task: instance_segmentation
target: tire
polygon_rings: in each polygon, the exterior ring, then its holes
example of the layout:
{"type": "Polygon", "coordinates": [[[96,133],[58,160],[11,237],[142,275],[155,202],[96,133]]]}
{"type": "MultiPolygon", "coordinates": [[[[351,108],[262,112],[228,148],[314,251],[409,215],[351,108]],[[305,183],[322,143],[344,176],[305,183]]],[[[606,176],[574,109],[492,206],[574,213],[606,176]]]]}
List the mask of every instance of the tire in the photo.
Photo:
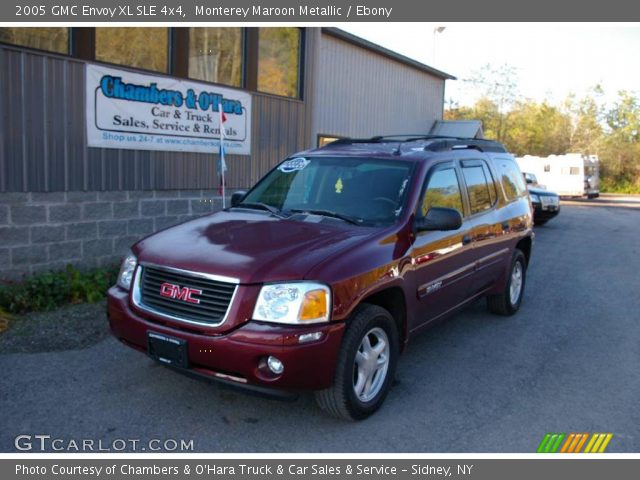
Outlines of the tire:
{"type": "Polygon", "coordinates": [[[507,283],[503,292],[497,295],[492,295],[487,297],[487,305],[489,310],[493,313],[505,316],[509,316],[515,314],[520,307],[525,289],[527,263],[523,253],[520,249],[515,249],[512,259],[507,283]],[[519,287],[514,287],[514,293],[511,288],[514,283],[519,283],[519,287]]]}
{"type": "Polygon", "coordinates": [[[539,226],[541,226],[547,223],[548,220],[547,219],[543,220],[535,220],[534,218],[534,225],[539,226]]]}
{"type": "Polygon", "coordinates": [[[393,381],[399,352],[398,332],[394,319],[386,309],[375,305],[363,304],[357,308],[348,325],[343,340],[332,386],[326,389],[314,392],[319,407],[334,417],[347,420],[362,420],[378,410],[384,401],[393,381]],[[378,346],[386,339],[385,346],[378,346]],[[380,363],[386,358],[385,367],[380,363]],[[356,394],[357,387],[361,395],[356,394]],[[370,384],[364,379],[371,379],[370,384]]]}

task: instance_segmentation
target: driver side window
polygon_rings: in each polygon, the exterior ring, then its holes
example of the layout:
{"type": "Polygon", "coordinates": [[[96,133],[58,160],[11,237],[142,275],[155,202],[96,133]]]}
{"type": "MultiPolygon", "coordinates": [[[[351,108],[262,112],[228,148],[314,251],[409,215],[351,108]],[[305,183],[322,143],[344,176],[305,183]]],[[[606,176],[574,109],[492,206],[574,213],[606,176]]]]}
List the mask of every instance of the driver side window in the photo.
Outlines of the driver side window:
{"type": "Polygon", "coordinates": [[[431,207],[443,207],[452,208],[458,210],[463,217],[464,215],[461,192],[456,171],[452,165],[447,167],[438,169],[432,173],[428,181],[428,185],[423,198],[421,206],[421,213],[423,217],[431,207]]]}

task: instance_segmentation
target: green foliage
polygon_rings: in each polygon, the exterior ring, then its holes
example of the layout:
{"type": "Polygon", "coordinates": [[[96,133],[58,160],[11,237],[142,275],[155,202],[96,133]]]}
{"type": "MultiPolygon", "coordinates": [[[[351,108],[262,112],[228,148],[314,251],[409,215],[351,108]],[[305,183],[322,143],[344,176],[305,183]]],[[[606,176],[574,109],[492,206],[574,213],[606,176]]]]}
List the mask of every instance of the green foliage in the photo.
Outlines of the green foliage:
{"type": "Polygon", "coordinates": [[[629,194],[640,194],[640,185],[637,183],[633,183],[627,180],[622,180],[616,181],[610,178],[603,178],[600,183],[600,188],[601,192],[606,193],[629,194]]]}
{"type": "Polygon", "coordinates": [[[118,272],[118,267],[113,267],[83,272],[69,265],[65,271],[47,272],[29,277],[20,282],[4,284],[0,286],[0,311],[21,314],[32,311],[50,310],[68,303],[97,302],[105,297],[108,288],[115,283],[118,272]]]}
{"type": "Polygon", "coordinates": [[[626,91],[619,92],[616,101],[611,105],[605,105],[602,99],[604,92],[600,86],[594,86],[584,98],[578,99],[572,94],[560,105],[552,105],[545,101],[540,103],[517,96],[517,83],[514,70],[507,67],[495,70],[488,65],[467,82],[480,90],[481,96],[473,106],[460,106],[451,102],[443,117],[448,120],[482,120],[485,136],[503,142],[511,152],[518,156],[527,155],[547,156],[554,154],[579,153],[599,156],[600,163],[601,190],[620,193],[640,193],[640,101],[636,95],[626,91]]]}

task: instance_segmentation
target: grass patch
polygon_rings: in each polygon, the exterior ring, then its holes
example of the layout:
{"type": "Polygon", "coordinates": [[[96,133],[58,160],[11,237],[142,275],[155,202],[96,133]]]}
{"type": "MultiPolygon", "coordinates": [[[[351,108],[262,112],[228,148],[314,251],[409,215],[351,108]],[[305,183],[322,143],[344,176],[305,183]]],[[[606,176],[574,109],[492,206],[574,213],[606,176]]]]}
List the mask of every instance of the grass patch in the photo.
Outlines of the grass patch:
{"type": "Polygon", "coordinates": [[[5,317],[9,314],[21,314],[32,312],[52,310],[66,304],[94,303],[104,299],[109,287],[116,283],[118,272],[118,266],[87,271],[80,271],[69,264],[65,270],[41,273],[27,278],[23,281],[8,283],[0,286],[0,318],[5,317]]]}

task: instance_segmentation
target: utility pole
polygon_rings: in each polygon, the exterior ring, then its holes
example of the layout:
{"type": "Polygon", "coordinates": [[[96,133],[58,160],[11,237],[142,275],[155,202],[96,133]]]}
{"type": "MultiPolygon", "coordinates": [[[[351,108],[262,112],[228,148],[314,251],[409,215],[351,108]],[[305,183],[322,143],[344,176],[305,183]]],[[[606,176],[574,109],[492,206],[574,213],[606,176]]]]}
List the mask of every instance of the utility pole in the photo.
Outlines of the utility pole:
{"type": "Polygon", "coordinates": [[[432,59],[432,63],[434,67],[436,63],[436,40],[437,34],[441,33],[447,28],[444,26],[438,26],[433,29],[433,34],[432,59]]]}

